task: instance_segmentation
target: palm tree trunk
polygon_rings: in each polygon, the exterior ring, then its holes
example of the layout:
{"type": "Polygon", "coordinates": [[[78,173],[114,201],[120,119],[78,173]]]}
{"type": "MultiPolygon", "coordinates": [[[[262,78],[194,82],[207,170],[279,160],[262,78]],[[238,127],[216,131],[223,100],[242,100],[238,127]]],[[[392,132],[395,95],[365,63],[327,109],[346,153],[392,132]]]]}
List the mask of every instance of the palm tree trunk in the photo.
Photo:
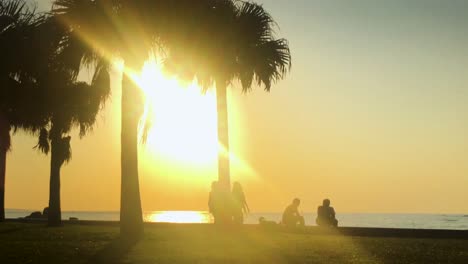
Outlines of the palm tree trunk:
{"type": "Polygon", "coordinates": [[[217,80],[216,84],[217,106],[218,132],[218,141],[221,146],[218,150],[218,180],[221,186],[227,190],[230,190],[230,168],[229,145],[228,113],[227,98],[227,85],[226,81],[217,80]]]}
{"type": "Polygon", "coordinates": [[[138,126],[139,120],[143,112],[143,103],[141,91],[133,81],[124,74],[122,85],[122,110],[121,131],[121,197],[120,220],[120,225],[121,237],[127,240],[138,240],[143,233],[143,221],[139,187],[138,168],[138,126]]]}
{"type": "Polygon", "coordinates": [[[6,149],[1,148],[3,149],[0,149],[0,222],[3,222],[5,219],[5,199],[4,201],[5,194],[5,190],[6,162],[6,156],[7,152],[6,149]]]}
{"type": "Polygon", "coordinates": [[[60,189],[60,170],[63,163],[61,160],[63,160],[63,158],[59,156],[64,152],[60,151],[62,142],[60,139],[55,138],[51,140],[51,166],[50,177],[49,200],[48,223],[49,226],[61,226],[61,212],[60,189]]]}
{"type": "Polygon", "coordinates": [[[5,217],[5,189],[6,167],[6,159],[7,153],[10,147],[11,142],[10,131],[10,126],[8,120],[2,115],[0,115],[0,222],[4,221],[5,217]]]}

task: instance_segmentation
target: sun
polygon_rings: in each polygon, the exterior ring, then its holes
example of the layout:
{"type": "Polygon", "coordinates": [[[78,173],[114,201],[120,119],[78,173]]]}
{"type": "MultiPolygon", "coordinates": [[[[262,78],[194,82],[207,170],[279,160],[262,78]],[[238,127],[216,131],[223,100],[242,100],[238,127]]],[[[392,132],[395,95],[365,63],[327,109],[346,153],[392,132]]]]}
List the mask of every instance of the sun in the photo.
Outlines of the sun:
{"type": "MultiPolygon", "coordinates": [[[[147,61],[140,72],[125,68],[122,62],[116,64],[116,68],[133,79],[144,92],[145,100],[145,110],[140,123],[139,133],[141,138],[143,130],[143,124],[148,122],[152,124],[145,144],[140,145],[139,149],[142,167],[145,175],[172,175],[172,177],[164,177],[164,182],[180,183],[181,178],[186,183],[200,183],[207,184],[208,180],[217,179],[218,151],[226,153],[227,149],[218,143],[217,124],[217,112],[216,93],[214,87],[203,93],[196,80],[190,83],[183,83],[175,77],[165,74],[161,62],[154,58],[147,61]],[[195,177],[183,177],[188,175],[195,177]]],[[[242,146],[239,142],[239,134],[243,126],[242,119],[236,109],[235,101],[230,101],[233,105],[229,111],[231,124],[230,133],[230,148],[229,153],[233,180],[258,180],[257,172],[241,156],[234,154],[233,150],[242,151],[242,146]]]]}
{"type": "Polygon", "coordinates": [[[141,123],[148,121],[152,124],[145,147],[151,155],[163,156],[170,160],[185,163],[191,163],[200,166],[216,163],[218,149],[217,130],[216,97],[213,88],[204,94],[195,81],[186,85],[175,78],[167,75],[162,70],[161,63],[154,59],[146,61],[140,76],[135,80],[144,92],[145,98],[145,112],[141,123]]]}

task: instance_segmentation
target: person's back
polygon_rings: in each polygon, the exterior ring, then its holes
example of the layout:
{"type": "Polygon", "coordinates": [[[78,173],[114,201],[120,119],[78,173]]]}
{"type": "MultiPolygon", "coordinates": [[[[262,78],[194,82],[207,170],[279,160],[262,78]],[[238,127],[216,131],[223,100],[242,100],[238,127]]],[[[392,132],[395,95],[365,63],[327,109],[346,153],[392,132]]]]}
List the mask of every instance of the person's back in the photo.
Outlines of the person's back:
{"type": "Polygon", "coordinates": [[[234,182],[232,192],[232,211],[233,219],[235,223],[242,224],[244,220],[244,213],[247,213],[249,210],[244,193],[242,187],[239,182],[234,182]]]}
{"type": "Polygon", "coordinates": [[[289,225],[289,223],[293,222],[296,215],[296,211],[293,207],[293,204],[292,204],[288,206],[287,206],[283,213],[282,218],[282,223],[286,225],[289,225]]]}
{"type": "Polygon", "coordinates": [[[244,209],[246,202],[245,194],[243,192],[239,191],[235,191],[233,190],[232,194],[235,204],[235,206],[239,208],[239,210],[244,211],[244,209]]]}
{"type": "Polygon", "coordinates": [[[213,182],[212,181],[211,190],[209,194],[208,205],[210,213],[212,214],[215,221],[219,220],[219,216],[221,204],[220,205],[221,201],[219,186],[218,182],[213,182]]]}
{"type": "Polygon", "coordinates": [[[209,193],[208,204],[209,210],[212,215],[214,219],[214,223],[227,224],[232,221],[231,211],[232,203],[232,196],[230,192],[223,189],[221,185],[217,182],[213,182],[212,185],[211,192],[209,193]]]}
{"type": "Polygon", "coordinates": [[[326,198],[323,202],[323,205],[318,207],[317,212],[317,217],[316,221],[317,225],[322,226],[337,226],[338,222],[335,218],[335,211],[333,207],[330,207],[330,200],[326,198]]]}
{"type": "Polygon", "coordinates": [[[317,212],[318,219],[325,221],[329,221],[330,219],[334,219],[335,215],[335,213],[333,207],[319,206],[317,212]]]}

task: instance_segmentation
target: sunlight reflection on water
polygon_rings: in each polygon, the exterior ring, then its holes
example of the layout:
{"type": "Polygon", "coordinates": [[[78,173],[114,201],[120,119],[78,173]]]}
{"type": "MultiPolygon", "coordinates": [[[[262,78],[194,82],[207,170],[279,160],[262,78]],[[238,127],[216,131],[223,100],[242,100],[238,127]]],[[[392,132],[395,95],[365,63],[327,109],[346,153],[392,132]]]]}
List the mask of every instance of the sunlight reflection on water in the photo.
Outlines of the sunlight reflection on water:
{"type": "Polygon", "coordinates": [[[157,211],[153,212],[148,212],[144,214],[144,222],[157,222],[178,223],[212,223],[212,216],[208,212],[204,211],[157,211]]]}

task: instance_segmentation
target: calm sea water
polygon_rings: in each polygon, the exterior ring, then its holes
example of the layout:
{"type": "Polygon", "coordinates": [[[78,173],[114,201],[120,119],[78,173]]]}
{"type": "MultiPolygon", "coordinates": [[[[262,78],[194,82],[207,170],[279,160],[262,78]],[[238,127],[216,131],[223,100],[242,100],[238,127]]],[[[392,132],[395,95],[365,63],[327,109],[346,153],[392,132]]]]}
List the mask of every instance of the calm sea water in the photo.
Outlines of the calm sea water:
{"type": "MultiPolygon", "coordinates": [[[[436,229],[445,229],[468,230],[468,215],[436,214],[381,214],[345,213],[336,215],[340,226],[355,227],[374,227],[397,228],[436,229]]],[[[212,216],[207,211],[148,211],[144,213],[144,221],[149,222],[193,223],[212,223],[212,216]]],[[[66,211],[62,213],[63,220],[72,217],[76,217],[81,220],[119,221],[119,212],[95,212],[73,211],[66,211]]],[[[281,218],[281,213],[251,213],[245,218],[245,223],[250,224],[254,224],[258,223],[258,218],[262,216],[269,220],[279,222],[281,218]]],[[[24,210],[6,209],[6,218],[20,218],[28,215],[33,211],[29,210],[24,210]]],[[[304,213],[307,225],[315,225],[316,213],[304,213]]]]}

